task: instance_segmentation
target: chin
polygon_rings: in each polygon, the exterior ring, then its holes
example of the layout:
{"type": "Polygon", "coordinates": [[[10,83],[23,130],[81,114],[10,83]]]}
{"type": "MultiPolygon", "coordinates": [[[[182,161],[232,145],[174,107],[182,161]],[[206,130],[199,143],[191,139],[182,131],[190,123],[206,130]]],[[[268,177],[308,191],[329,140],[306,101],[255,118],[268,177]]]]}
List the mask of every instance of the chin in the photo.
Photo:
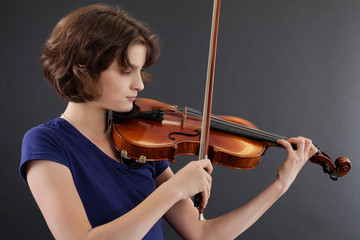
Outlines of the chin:
{"type": "Polygon", "coordinates": [[[129,112],[133,109],[133,105],[132,103],[127,106],[122,106],[121,108],[117,108],[113,109],[113,111],[127,113],[125,112],[129,112]]]}

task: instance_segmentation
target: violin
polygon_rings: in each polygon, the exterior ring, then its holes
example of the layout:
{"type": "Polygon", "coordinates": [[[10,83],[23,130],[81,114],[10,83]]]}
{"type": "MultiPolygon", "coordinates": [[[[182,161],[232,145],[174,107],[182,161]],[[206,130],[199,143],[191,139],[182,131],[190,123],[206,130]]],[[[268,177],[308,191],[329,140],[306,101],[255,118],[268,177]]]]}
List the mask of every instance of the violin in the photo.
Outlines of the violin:
{"type": "MultiPolygon", "coordinates": [[[[139,163],[143,163],[147,161],[158,161],[165,160],[174,161],[175,157],[181,155],[199,155],[199,150],[202,121],[202,112],[186,107],[180,108],[176,105],[171,105],[152,99],[139,98],[135,102],[133,110],[128,113],[123,113],[113,112],[112,125],[112,138],[115,146],[121,153],[122,158],[127,159],[133,159],[139,163]]],[[[282,147],[276,142],[280,139],[287,139],[289,138],[275,134],[259,130],[254,124],[244,119],[232,116],[217,116],[212,114],[210,122],[210,132],[208,148],[208,157],[213,163],[231,168],[243,170],[256,168],[260,163],[260,159],[267,149],[272,146],[282,147]]],[[[330,156],[323,151],[319,150],[315,155],[310,158],[311,162],[322,166],[324,172],[330,175],[331,180],[335,180],[347,174],[351,168],[351,163],[348,158],[344,157],[337,158],[335,163],[331,160],[330,156]]]]}

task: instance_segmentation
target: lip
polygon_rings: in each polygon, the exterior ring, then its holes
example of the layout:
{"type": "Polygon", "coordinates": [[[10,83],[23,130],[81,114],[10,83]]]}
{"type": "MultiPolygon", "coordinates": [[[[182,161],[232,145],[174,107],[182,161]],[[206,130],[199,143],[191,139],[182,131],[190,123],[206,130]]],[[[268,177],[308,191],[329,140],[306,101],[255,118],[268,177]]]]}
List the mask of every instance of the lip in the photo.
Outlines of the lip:
{"type": "Polygon", "coordinates": [[[132,102],[136,100],[136,96],[130,96],[126,97],[128,100],[132,102]]]}

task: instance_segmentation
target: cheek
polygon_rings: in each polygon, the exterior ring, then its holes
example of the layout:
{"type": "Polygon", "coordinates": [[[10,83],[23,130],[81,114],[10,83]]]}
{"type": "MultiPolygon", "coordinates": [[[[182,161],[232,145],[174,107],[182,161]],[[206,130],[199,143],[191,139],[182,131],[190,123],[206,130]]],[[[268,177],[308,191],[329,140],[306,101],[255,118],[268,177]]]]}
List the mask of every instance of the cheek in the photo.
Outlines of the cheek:
{"type": "Polygon", "coordinates": [[[104,89],[103,93],[102,98],[109,103],[113,102],[115,103],[121,101],[124,97],[125,94],[122,88],[118,86],[113,86],[110,88],[104,89]]]}
{"type": "Polygon", "coordinates": [[[103,88],[103,93],[106,94],[116,94],[114,95],[121,94],[123,91],[124,93],[124,82],[121,80],[123,79],[108,79],[102,82],[103,88]]]}

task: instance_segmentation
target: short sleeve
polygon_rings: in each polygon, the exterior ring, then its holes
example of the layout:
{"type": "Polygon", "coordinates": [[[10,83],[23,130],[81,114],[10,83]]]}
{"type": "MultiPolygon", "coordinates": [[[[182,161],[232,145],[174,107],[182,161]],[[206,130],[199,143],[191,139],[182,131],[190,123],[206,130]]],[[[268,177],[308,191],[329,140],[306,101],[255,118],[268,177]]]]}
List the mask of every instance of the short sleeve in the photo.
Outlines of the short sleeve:
{"type": "Polygon", "coordinates": [[[170,166],[168,165],[170,165],[168,161],[156,161],[156,170],[155,179],[158,176],[170,166]]]}
{"type": "Polygon", "coordinates": [[[62,164],[70,168],[70,164],[66,155],[61,138],[58,137],[54,129],[53,129],[40,125],[40,126],[33,128],[27,132],[24,136],[22,144],[21,159],[20,167],[19,171],[21,176],[25,182],[27,182],[26,178],[25,165],[28,161],[37,159],[38,160],[48,160],[57,162],[62,164]]]}

